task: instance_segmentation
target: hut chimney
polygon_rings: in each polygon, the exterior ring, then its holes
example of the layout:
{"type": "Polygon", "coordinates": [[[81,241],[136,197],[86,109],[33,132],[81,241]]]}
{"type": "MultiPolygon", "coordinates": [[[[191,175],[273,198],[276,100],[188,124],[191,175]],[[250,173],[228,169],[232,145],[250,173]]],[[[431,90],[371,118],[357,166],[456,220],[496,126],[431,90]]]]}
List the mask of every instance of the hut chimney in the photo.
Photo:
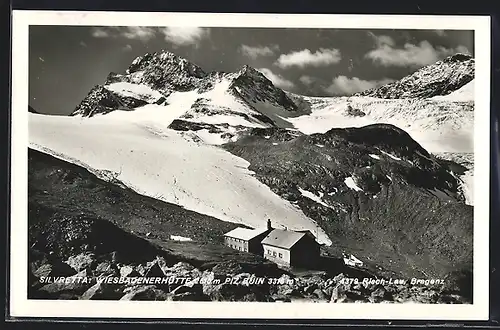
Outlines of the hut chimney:
{"type": "Polygon", "coordinates": [[[271,221],[269,218],[267,221],[267,229],[270,230],[272,229],[271,221]]]}

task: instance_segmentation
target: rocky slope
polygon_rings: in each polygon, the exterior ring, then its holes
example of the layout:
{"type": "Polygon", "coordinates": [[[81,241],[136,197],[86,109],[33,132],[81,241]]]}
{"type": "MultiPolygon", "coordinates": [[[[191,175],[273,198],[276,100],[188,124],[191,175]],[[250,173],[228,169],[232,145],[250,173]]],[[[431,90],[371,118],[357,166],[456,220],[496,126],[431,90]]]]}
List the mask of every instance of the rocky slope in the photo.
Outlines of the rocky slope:
{"type": "Polygon", "coordinates": [[[249,161],[251,170],[255,171],[258,179],[270,187],[277,194],[294,204],[319,225],[328,234],[332,241],[331,251],[337,255],[343,251],[353,254],[364,262],[376,262],[378,266],[401,276],[413,277],[424,276],[444,276],[458,269],[469,273],[472,269],[472,244],[473,208],[464,204],[459,180],[452,174],[452,170],[465,169],[461,165],[443,161],[431,155],[403,131],[391,125],[379,124],[359,128],[333,129],[324,134],[303,135],[279,129],[256,129],[250,134],[233,143],[224,144],[225,149],[249,161]]]}
{"type": "MultiPolygon", "coordinates": [[[[114,186],[99,179],[76,165],[30,150],[29,173],[29,239],[28,296],[32,299],[131,300],[210,301],[312,301],[337,303],[346,302],[376,302],[470,303],[463,280],[429,284],[393,283],[375,284],[361,281],[365,277],[382,279],[382,277],[344,266],[338,259],[326,257],[328,263],[336,266],[325,271],[317,271],[299,275],[286,272],[259,257],[214,244],[210,235],[189,225],[189,218],[197,217],[196,221],[214,221],[161,202],[150,200],[127,189],[114,186]],[[147,214],[149,208],[160,213],[173,209],[176,216],[162,216],[162,227],[150,226],[142,216],[147,214]],[[194,242],[174,242],[165,237],[173,232],[195,237],[194,242]],[[98,282],[106,278],[121,279],[123,283],[98,282]],[[175,229],[178,217],[186,221],[182,229],[175,229]],[[152,231],[146,235],[138,229],[141,225],[152,231]],[[134,203],[137,208],[133,213],[128,207],[134,203]],[[257,283],[256,278],[264,279],[264,283],[257,283]],[[73,199],[78,192],[79,203],[73,199]],[[154,283],[158,277],[164,283],[154,283]],[[131,216],[138,219],[123,221],[131,216]],[[346,281],[347,277],[360,281],[346,281]],[[92,196],[96,197],[94,203],[90,202],[92,196]]],[[[213,230],[222,230],[221,226],[213,226],[213,230]]]]}
{"type": "Polygon", "coordinates": [[[460,88],[474,79],[475,65],[475,61],[470,55],[462,54],[455,54],[433,64],[424,67],[412,74],[400,80],[372,89],[367,90],[357,94],[354,96],[367,96],[390,99],[401,98],[426,98],[441,95],[446,95],[460,88]]]}

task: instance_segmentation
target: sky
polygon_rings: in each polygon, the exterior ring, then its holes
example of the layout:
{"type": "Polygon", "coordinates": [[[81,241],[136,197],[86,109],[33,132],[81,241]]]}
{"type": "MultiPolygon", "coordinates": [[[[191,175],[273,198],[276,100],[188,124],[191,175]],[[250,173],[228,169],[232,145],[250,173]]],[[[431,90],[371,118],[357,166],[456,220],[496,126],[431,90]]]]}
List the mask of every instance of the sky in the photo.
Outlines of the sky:
{"type": "Polygon", "coordinates": [[[29,104],[38,112],[48,114],[69,115],[94,85],[103,84],[109,72],[123,73],[136,57],[147,53],[169,50],[199,66],[206,72],[215,71],[234,72],[246,64],[258,69],[277,86],[287,91],[308,96],[332,96],[349,95],[399,79],[423,67],[456,53],[466,53],[474,55],[474,31],[416,30],[381,30],[264,28],[144,27],[30,26],[29,37],[29,104]]]}

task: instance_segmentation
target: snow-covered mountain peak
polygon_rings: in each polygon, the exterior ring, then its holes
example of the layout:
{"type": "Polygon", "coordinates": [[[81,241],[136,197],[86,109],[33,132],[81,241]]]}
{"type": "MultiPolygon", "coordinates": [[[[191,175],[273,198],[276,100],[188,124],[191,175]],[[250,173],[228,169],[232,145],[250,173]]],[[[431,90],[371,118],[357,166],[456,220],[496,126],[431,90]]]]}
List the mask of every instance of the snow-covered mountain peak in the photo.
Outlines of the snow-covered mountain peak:
{"type": "Polygon", "coordinates": [[[148,53],[135,59],[126,71],[127,75],[135,72],[153,67],[157,67],[165,69],[167,71],[176,71],[183,72],[198,78],[203,78],[206,74],[200,67],[177,55],[169,51],[162,50],[161,52],[148,53]]]}
{"type": "Polygon", "coordinates": [[[406,98],[427,98],[440,95],[447,95],[460,88],[474,79],[475,71],[475,62],[473,57],[467,54],[457,53],[433,64],[425,66],[411,74],[397,81],[389,83],[380,87],[370,89],[354,95],[357,96],[368,96],[387,99],[406,98]]]}

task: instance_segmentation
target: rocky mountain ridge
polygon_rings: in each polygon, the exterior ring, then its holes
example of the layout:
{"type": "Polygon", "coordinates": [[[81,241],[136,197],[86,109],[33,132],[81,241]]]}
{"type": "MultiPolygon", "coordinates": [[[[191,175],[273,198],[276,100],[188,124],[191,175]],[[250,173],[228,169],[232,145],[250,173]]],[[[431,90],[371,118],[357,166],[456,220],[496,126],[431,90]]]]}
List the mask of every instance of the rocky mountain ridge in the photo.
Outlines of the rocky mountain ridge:
{"type": "Polygon", "coordinates": [[[402,98],[427,98],[440,95],[447,95],[454,91],[459,89],[474,79],[475,67],[475,59],[470,55],[458,53],[435,63],[424,67],[409,75],[399,80],[382,86],[357,93],[353,96],[366,96],[389,99],[402,98]]]}
{"type": "MultiPolygon", "coordinates": [[[[263,74],[247,65],[243,66],[240,70],[234,73],[216,72],[206,73],[198,66],[168,51],[162,51],[154,53],[148,53],[143,56],[137,57],[123,74],[110,73],[103,85],[98,85],[93,88],[88,95],[75,109],[71,115],[92,116],[99,113],[106,113],[110,111],[123,109],[123,105],[114,99],[121,96],[113,91],[104,92],[109,86],[118,83],[126,83],[147,86],[153,90],[160,93],[166,97],[175,92],[184,92],[195,91],[199,94],[206,93],[222,82],[227,82],[227,91],[246,104],[250,110],[255,110],[254,104],[258,102],[264,102],[281,107],[287,111],[297,111],[297,105],[288,98],[287,94],[275,86],[263,74]]],[[[131,109],[139,107],[148,103],[161,104],[157,102],[142,102],[129,96],[126,109],[131,109]]]]}

